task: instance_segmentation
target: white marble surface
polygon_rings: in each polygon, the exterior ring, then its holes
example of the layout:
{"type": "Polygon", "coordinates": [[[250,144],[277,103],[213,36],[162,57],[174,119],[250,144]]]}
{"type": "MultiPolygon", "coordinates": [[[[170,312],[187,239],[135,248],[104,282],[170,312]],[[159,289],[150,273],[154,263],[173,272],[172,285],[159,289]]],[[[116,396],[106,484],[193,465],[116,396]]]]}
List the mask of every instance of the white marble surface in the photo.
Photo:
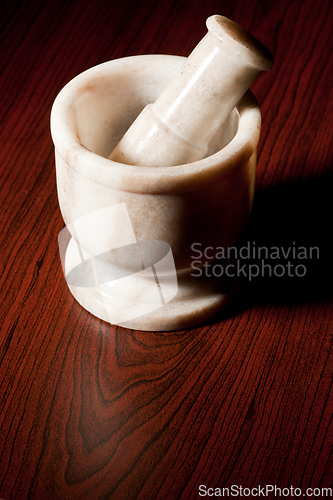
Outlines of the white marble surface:
{"type": "MultiPolygon", "coordinates": [[[[232,246],[241,234],[250,214],[254,192],[256,161],[256,148],[260,132],[260,110],[252,94],[248,92],[232,115],[229,133],[230,142],[219,149],[219,130],[211,146],[211,156],[192,163],[176,166],[155,168],[125,165],[108,159],[108,154],[143,108],[150,102],[154,102],[185,61],[181,57],[156,55],[131,57],[109,62],[89,70],[72,80],[59,94],[52,110],[51,129],[56,152],[57,185],[60,208],[65,222],[73,238],[68,248],[65,260],[66,275],[76,266],[84,264],[109,249],[123,248],[127,241],[145,242],[152,241],[164,242],[170,247],[177,276],[177,294],[170,301],[150,312],[140,315],[117,323],[130,328],[156,331],[182,328],[205,321],[226,305],[238,286],[233,280],[198,278],[192,276],[191,244],[198,242],[204,246],[232,246]],[[121,204],[125,205],[127,214],[109,220],[91,215],[121,204]],[[92,223],[83,226],[76,232],[77,221],[84,216],[92,217],[92,223]]],[[[73,295],[91,313],[107,321],[116,316],[124,305],[114,297],[107,302],[101,295],[101,287],[97,279],[94,286],[75,286],[69,283],[73,295]]],[[[129,281],[131,302],[145,303],[143,288],[134,276],[129,281]]],[[[130,256],[122,265],[128,275],[133,272],[133,262],[130,256]]],[[[154,265],[159,262],[161,254],[152,252],[149,257],[154,265]]],[[[150,274],[150,281],[147,286],[157,286],[150,274]]]]}

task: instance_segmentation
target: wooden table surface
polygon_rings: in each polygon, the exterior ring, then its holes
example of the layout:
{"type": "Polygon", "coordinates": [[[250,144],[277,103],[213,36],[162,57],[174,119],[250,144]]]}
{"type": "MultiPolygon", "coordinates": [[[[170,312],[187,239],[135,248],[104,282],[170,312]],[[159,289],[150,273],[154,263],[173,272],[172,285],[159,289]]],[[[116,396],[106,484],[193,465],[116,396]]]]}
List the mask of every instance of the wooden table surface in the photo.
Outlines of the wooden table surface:
{"type": "Polygon", "coordinates": [[[3,2],[0,11],[1,68],[0,117],[1,234],[0,441],[0,499],[79,500],[123,499],[190,500],[219,494],[217,488],[229,488],[233,496],[262,497],[262,491],[240,489],[276,486],[275,497],[290,498],[296,496],[330,498],[328,487],[333,487],[332,286],[332,233],[333,25],[333,3],[328,0],[165,0],[88,1],[24,0],[3,2]],[[70,79],[88,68],[114,58],[149,53],[188,55],[206,31],[205,18],[217,13],[230,17],[260,39],[276,56],[273,71],[260,75],[251,87],[261,106],[263,122],[259,149],[255,206],[245,238],[258,246],[319,249],[319,257],[283,259],[278,262],[305,266],[306,276],[263,277],[245,281],[243,291],[231,310],[196,328],[166,333],[136,332],[113,326],[94,318],[74,301],[63,278],[56,239],[64,225],[57,202],[53,146],[49,128],[50,109],[57,94],[70,79]]]}

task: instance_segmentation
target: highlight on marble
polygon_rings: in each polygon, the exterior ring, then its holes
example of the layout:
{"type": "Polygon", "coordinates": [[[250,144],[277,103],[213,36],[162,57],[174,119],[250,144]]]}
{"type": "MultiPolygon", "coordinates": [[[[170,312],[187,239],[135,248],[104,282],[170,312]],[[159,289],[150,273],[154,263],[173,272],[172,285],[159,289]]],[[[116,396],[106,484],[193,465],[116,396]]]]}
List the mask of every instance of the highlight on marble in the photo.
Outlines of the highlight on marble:
{"type": "Polygon", "coordinates": [[[65,249],[63,269],[70,290],[78,302],[87,310],[103,320],[129,328],[152,331],[168,331],[193,326],[210,318],[233,301],[239,287],[238,278],[192,277],[191,250],[193,244],[227,248],[234,245],[242,233],[250,215],[254,196],[257,151],[261,122],[259,106],[248,87],[260,70],[269,70],[274,59],[263,46],[235,23],[221,16],[213,16],[207,20],[208,33],[188,58],[164,55],[135,56],[114,60],[92,68],[79,75],[66,85],[56,98],[51,115],[51,129],[55,150],[58,198],[61,211],[66,227],[59,237],[60,254],[65,249]],[[65,245],[66,231],[70,241],[65,245]]]}

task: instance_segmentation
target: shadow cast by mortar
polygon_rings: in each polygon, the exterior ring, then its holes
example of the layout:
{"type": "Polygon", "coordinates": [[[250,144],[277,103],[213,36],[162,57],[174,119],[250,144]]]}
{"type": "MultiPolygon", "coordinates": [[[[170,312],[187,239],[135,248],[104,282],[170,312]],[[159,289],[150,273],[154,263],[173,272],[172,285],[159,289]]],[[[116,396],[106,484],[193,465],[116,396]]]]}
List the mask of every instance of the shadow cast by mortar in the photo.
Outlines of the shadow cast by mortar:
{"type": "MultiPolygon", "coordinates": [[[[206,324],[212,324],[234,316],[245,310],[258,305],[285,304],[295,305],[305,303],[330,302],[333,297],[333,268],[332,264],[333,242],[331,234],[333,210],[332,196],[333,188],[333,176],[328,174],[320,177],[265,189],[257,190],[251,217],[247,227],[237,245],[238,253],[241,248],[250,250],[250,258],[238,258],[240,268],[245,265],[244,272],[239,274],[242,281],[239,294],[226,310],[222,311],[206,324]],[[258,248],[268,249],[268,259],[263,255],[258,258],[258,248]],[[259,270],[258,276],[249,278],[249,266],[258,266],[252,268],[254,274],[259,270]],[[284,276],[275,276],[274,269],[280,274],[284,271],[284,276]],[[275,258],[277,248],[281,258],[275,258]],[[305,275],[297,277],[296,267],[299,274],[305,275]],[[262,264],[266,266],[262,274],[262,264]],[[272,271],[270,276],[269,265],[272,271]]],[[[222,260],[214,262],[220,263],[225,268],[227,262],[222,260]]]]}
{"type": "Polygon", "coordinates": [[[268,264],[272,270],[271,277],[267,266],[262,273],[263,258],[258,258],[257,253],[248,260],[246,264],[256,264],[260,270],[259,275],[251,280],[247,277],[242,295],[243,306],[248,307],[254,305],[272,303],[287,303],[291,304],[329,300],[333,298],[332,281],[333,275],[332,266],[333,240],[331,235],[332,221],[332,206],[333,176],[326,176],[257,191],[250,223],[238,246],[244,247],[250,244],[250,249],[263,247],[268,249],[268,258],[264,258],[264,264],[268,264]],[[277,254],[274,248],[279,250],[280,258],[274,258],[277,254]],[[276,276],[284,271],[284,275],[276,276]]]}

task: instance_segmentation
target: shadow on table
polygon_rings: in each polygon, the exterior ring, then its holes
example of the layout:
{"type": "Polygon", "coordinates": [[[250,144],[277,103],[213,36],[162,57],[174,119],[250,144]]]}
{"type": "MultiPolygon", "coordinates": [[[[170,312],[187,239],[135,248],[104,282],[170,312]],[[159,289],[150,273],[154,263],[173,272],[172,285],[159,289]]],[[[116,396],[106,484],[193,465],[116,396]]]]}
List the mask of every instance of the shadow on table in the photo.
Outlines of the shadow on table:
{"type": "Polygon", "coordinates": [[[332,280],[333,276],[332,267],[333,241],[332,235],[333,175],[267,189],[259,190],[256,194],[252,215],[246,231],[237,247],[251,249],[251,258],[240,260],[240,265],[246,264],[247,272],[250,265],[259,266],[251,268],[254,274],[259,271],[258,277],[249,278],[249,273],[245,276],[240,301],[232,308],[241,309],[260,304],[292,304],[330,300],[333,296],[332,280]],[[259,247],[264,249],[258,259],[259,247]]]}

